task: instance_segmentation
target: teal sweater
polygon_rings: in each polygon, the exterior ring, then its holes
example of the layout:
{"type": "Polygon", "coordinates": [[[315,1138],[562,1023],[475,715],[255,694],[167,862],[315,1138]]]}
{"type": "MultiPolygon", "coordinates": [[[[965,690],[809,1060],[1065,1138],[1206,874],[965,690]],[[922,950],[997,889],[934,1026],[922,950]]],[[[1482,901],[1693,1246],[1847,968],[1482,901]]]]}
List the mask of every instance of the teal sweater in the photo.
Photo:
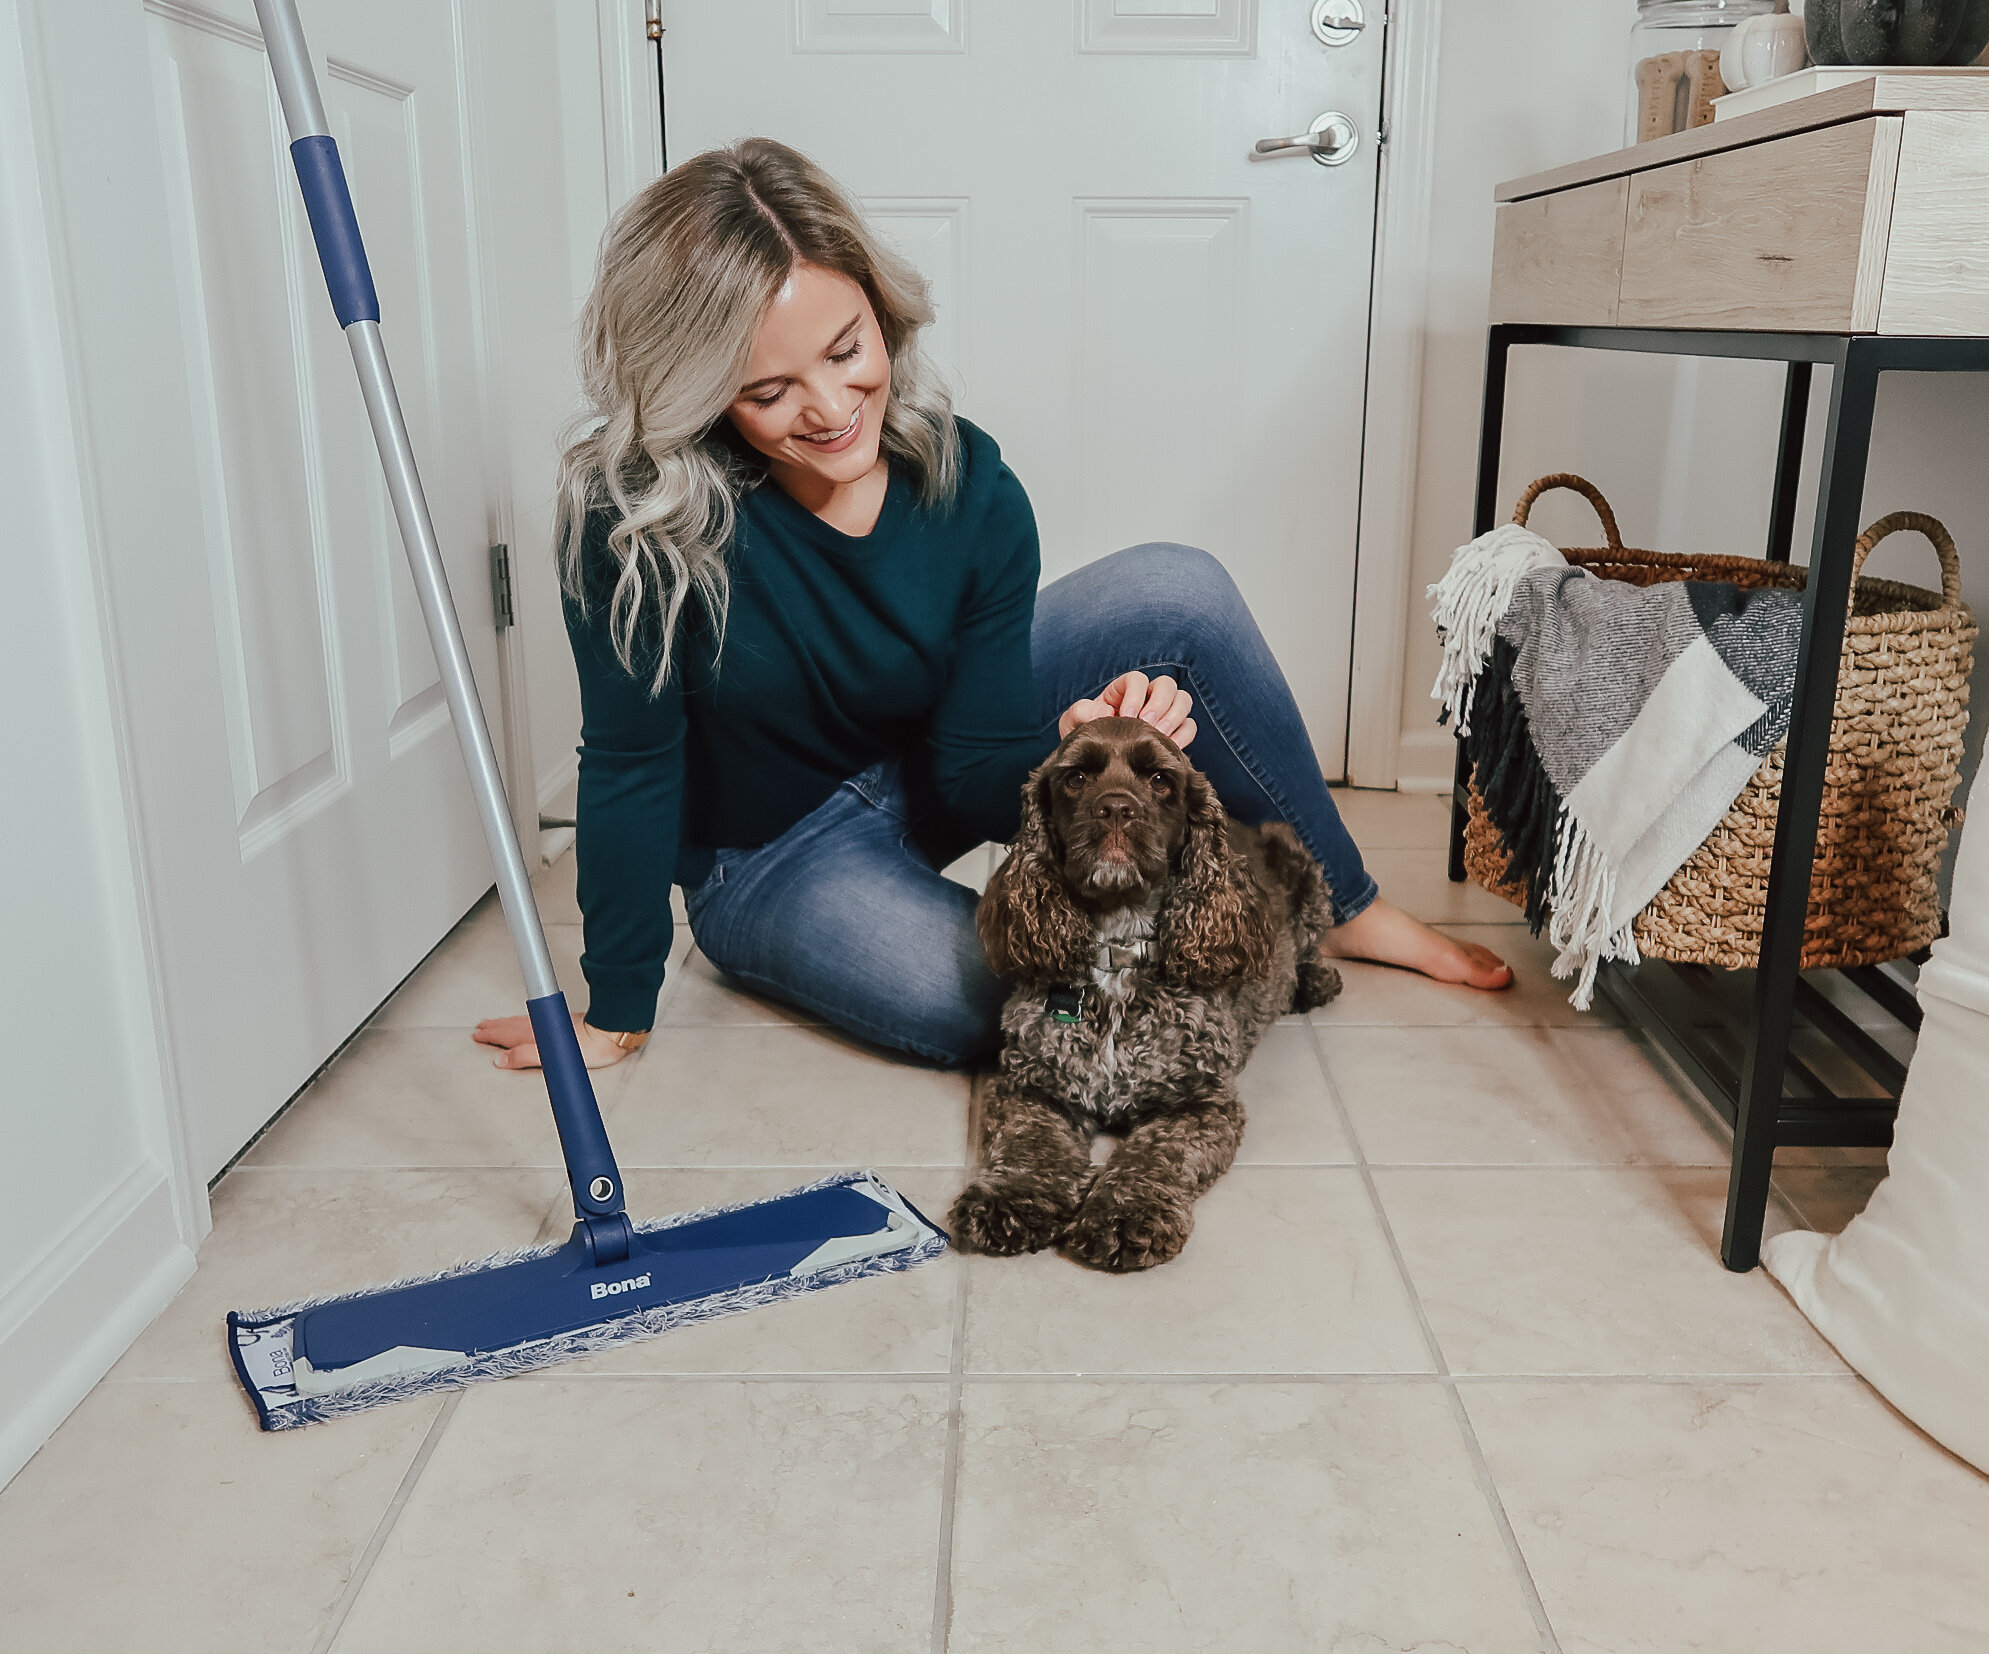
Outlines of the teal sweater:
{"type": "Polygon", "coordinates": [[[614,520],[603,510],[589,516],[584,541],[585,605],[568,598],[565,615],[583,697],[576,858],[592,1025],[613,1031],[650,1027],[672,940],[671,885],[695,886],[710,870],[714,849],[756,846],[779,837],[850,778],[887,756],[902,756],[928,774],[940,805],[973,834],[1004,841],[1015,832],[1022,779],[1046,753],[1032,685],[1029,640],[1039,569],[1038,539],[1028,498],[987,434],[961,420],[962,476],[953,502],[928,511],[895,463],[880,517],[869,536],[852,538],[820,520],[769,481],[744,496],[729,557],[731,598],[722,653],[706,615],[687,604],[670,681],[652,697],[649,671],[632,674],[617,661],[608,633],[606,596],[615,572],[606,542],[614,520]]]}

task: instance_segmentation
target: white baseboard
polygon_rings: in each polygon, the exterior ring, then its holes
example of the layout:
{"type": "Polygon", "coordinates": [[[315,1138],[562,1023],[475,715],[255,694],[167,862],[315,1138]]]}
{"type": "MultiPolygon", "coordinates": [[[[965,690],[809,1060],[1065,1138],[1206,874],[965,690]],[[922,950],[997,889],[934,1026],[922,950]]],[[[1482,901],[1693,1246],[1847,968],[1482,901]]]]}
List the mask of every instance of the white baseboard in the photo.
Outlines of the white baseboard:
{"type": "Polygon", "coordinates": [[[577,836],[574,828],[541,829],[537,837],[540,866],[552,866],[573,844],[577,836]]]}
{"type": "Polygon", "coordinates": [[[549,768],[541,777],[538,784],[537,804],[541,811],[561,792],[575,781],[578,772],[579,756],[577,751],[573,751],[549,768]]]}
{"type": "Polygon", "coordinates": [[[1398,739],[1397,788],[1402,792],[1447,793],[1453,784],[1456,747],[1455,739],[1447,726],[1404,730],[1398,739]]]}
{"type": "Polygon", "coordinates": [[[10,1481],[176,1294],[195,1270],[195,1253],[180,1239],[166,1170],[148,1158],[108,1192],[0,1297],[0,1488],[10,1481]]]}

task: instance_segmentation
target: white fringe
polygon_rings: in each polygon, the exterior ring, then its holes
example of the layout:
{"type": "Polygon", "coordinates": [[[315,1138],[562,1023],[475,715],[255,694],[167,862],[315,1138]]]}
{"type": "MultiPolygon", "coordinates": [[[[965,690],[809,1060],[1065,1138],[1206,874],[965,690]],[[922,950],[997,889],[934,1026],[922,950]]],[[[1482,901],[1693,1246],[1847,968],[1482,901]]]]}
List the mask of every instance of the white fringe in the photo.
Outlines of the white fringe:
{"type": "Polygon", "coordinates": [[[1534,569],[1565,561],[1554,545],[1521,525],[1504,523],[1455,551],[1447,575],[1426,589],[1443,645],[1443,661],[1430,697],[1443,704],[1460,736],[1468,735],[1472,691],[1491,649],[1496,631],[1520,580],[1534,569]]]}
{"type": "Polygon", "coordinates": [[[1584,827],[1564,806],[1556,823],[1556,857],[1549,888],[1549,941],[1559,950],[1551,970],[1556,979],[1578,978],[1569,1002],[1578,1010],[1590,1009],[1598,966],[1607,958],[1635,966],[1642,961],[1628,921],[1612,930],[1609,919],[1616,905],[1617,871],[1584,827]]]}

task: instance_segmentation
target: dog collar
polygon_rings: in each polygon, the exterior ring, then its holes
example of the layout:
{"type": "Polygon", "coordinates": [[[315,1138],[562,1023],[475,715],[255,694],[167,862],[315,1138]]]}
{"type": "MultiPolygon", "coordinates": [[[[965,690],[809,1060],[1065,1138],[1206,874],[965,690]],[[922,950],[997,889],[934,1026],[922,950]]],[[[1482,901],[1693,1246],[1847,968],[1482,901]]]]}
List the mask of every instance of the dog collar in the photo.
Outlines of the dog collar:
{"type": "Polygon", "coordinates": [[[1051,1020],[1064,1024],[1077,1024],[1083,1020],[1083,990],[1069,985],[1050,989],[1046,999],[1046,1008],[1051,1020]]]}
{"type": "Polygon", "coordinates": [[[1150,939],[1143,938],[1130,941],[1099,943],[1094,960],[1094,969],[1105,972],[1116,972],[1149,962],[1154,956],[1154,946],[1150,939]]]}

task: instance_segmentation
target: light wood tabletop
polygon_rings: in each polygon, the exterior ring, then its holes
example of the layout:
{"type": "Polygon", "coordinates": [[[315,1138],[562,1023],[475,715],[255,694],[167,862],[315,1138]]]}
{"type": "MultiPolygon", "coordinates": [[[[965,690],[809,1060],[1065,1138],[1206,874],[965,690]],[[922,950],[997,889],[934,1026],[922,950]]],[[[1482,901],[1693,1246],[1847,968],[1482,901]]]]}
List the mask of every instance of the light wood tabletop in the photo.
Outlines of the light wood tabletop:
{"type": "Polygon", "coordinates": [[[1989,335],[1989,69],[1943,75],[1878,73],[1866,81],[1515,180],[1498,187],[1491,321],[1553,324],[1969,336],[1989,335]]]}

